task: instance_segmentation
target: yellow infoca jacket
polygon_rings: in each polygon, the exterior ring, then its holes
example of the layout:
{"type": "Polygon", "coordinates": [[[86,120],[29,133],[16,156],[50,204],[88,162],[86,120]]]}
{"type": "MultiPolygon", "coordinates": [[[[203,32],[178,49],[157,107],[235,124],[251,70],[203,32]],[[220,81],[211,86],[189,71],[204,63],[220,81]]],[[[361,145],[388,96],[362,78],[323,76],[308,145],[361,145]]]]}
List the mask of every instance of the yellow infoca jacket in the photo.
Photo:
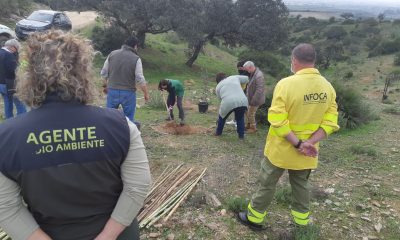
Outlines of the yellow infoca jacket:
{"type": "Polygon", "coordinates": [[[299,71],[294,75],[281,80],[277,84],[274,91],[272,103],[268,113],[268,120],[271,125],[268,134],[264,154],[270,161],[274,165],[280,168],[295,170],[310,169],[316,169],[318,162],[318,157],[307,157],[299,153],[295,147],[285,138],[291,131],[300,139],[305,140],[309,138],[314,132],[320,128],[324,129],[327,135],[339,129],[338,122],[338,115],[335,90],[332,86],[325,78],[321,76],[318,70],[314,68],[307,68],[299,71]]]}

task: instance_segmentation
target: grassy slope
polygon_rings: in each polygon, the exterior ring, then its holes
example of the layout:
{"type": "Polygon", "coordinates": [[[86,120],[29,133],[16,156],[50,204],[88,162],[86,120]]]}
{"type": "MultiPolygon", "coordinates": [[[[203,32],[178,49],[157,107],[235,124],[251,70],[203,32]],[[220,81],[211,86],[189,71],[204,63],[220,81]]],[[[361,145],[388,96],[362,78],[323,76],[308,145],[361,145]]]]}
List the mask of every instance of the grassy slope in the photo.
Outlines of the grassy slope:
{"type": "MultiPolygon", "coordinates": [[[[392,70],[393,55],[366,59],[366,52],[354,58],[352,65],[339,64],[335,70],[327,71],[326,75],[331,79],[340,78],[347,69],[354,69],[354,77],[347,83],[360,88],[370,103],[380,115],[382,119],[354,131],[343,131],[331,137],[323,143],[320,168],[313,174],[312,183],[315,192],[331,187],[335,188],[335,193],[328,196],[312,198],[316,228],[303,235],[303,239],[357,239],[368,236],[376,236],[387,239],[396,239],[400,231],[398,227],[400,206],[400,198],[393,189],[397,187],[395,183],[400,181],[398,157],[398,129],[394,127],[400,123],[399,116],[381,113],[387,106],[379,103],[380,91],[383,87],[384,74],[392,70]],[[379,222],[384,226],[381,233],[377,233],[373,226],[379,222]],[[324,203],[326,199],[332,200],[336,205],[324,203]],[[319,230],[320,234],[314,234],[315,229],[319,230]],[[360,218],[369,218],[371,222],[360,218]],[[381,73],[376,72],[379,67],[381,73]]],[[[224,208],[230,207],[228,203],[234,196],[249,198],[256,185],[259,161],[263,159],[262,154],[267,129],[262,127],[256,135],[250,135],[244,143],[238,141],[234,129],[228,125],[221,139],[209,135],[173,136],[160,134],[154,131],[151,127],[162,123],[165,114],[161,111],[144,107],[138,113],[138,118],[146,123],[142,134],[147,145],[153,172],[155,176],[168,164],[177,164],[183,162],[193,166],[209,167],[208,173],[203,182],[195,193],[174,218],[174,222],[165,224],[163,229],[150,229],[144,233],[160,232],[165,236],[173,232],[177,239],[251,239],[267,237],[278,240],[280,234],[291,229],[287,204],[274,202],[267,222],[272,228],[265,233],[260,234],[249,231],[238,224],[231,213],[226,216],[221,216],[218,210],[204,204],[201,199],[205,191],[212,191],[225,203],[224,208]]],[[[183,44],[166,43],[162,36],[152,36],[149,40],[151,48],[145,50],[141,53],[147,64],[146,75],[152,84],[163,76],[181,79],[198,79],[202,77],[200,66],[191,70],[184,66],[183,44]]],[[[198,63],[210,73],[222,70],[234,72],[235,58],[224,53],[213,47],[209,47],[198,63]],[[220,55],[225,57],[213,58],[220,55]]],[[[211,133],[217,114],[216,107],[207,114],[198,114],[196,109],[187,111],[189,124],[209,127],[211,133]]],[[[394,92],[390,97],[398,106],[400,98],[398,93],[394,92]]],[[[196,85],[188,92],[190,98],[200,85],[196,85]]],[[[283,177],[281,184],[287,186],[287,177],[283,177]]]]}

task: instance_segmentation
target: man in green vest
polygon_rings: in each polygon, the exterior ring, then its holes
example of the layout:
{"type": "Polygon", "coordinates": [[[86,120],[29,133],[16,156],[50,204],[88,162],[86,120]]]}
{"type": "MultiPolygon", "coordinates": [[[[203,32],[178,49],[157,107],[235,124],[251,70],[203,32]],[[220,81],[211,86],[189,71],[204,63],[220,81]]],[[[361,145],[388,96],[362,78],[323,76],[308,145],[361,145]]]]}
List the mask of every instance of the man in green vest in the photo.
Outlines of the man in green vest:
{"type": "Polygon", "coordinates": [[[162,79],[159,83],[159,87],[158,87],[160,91],[166,90],[169,93],[167,101],[167,106],[169,111],[169,115],[167,120],[174,120],[173,107],[175,104],[175,102],[177,102],[177,106],[179,111],[180,125],[184,125],[185,124],[184,120],[185,116],[182,103],[183,101],[184,91],[184,87],[181,81],[177,80],[167,79],[162,79]]]}

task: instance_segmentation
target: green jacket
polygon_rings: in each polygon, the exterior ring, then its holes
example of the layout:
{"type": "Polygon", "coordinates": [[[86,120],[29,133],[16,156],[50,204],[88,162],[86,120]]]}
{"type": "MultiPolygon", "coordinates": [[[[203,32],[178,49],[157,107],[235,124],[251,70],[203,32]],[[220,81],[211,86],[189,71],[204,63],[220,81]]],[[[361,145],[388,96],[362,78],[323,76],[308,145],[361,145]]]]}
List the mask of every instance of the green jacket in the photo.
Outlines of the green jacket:
{"type": "Polygon", "coordinates": [[[185,96],[184,95],[184,87],[180,80],[166,79],[169,80],[172,86],[175,90],[176,96],[181,97],[185,96]]]}

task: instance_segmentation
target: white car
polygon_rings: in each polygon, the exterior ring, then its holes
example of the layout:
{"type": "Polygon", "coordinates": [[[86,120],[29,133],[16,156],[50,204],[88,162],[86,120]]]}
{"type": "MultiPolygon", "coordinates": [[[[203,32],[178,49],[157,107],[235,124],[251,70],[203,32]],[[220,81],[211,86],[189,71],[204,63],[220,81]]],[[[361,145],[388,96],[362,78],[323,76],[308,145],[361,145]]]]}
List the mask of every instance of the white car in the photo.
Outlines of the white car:
{"type": "Polygon", "coordinates": [[[12,38],[15,38],[15,35],[13,30],[8,27],[4,25],[0,24],[0,46],[3,46],[6,41],[12,38]]]}

